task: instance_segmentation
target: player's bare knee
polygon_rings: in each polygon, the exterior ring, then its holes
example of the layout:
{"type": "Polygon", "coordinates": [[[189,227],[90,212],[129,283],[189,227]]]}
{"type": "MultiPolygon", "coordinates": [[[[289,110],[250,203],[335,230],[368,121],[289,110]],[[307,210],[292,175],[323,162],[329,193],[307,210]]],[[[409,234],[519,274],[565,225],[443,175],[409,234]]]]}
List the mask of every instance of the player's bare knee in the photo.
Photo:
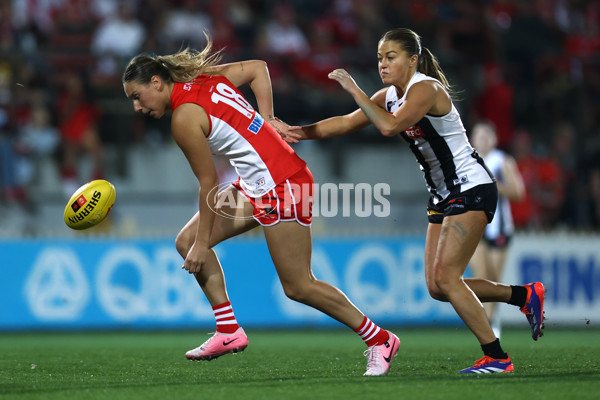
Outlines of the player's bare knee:
{"type": "MultiPolygon", "coordinates": [[[[453,284],[451,277],[447,274],[440,272],[434,275],[433,282],[428,283],[428,289],[431,296],[433,298],[440,301],[448,301],[448,294],[450,291],[453,284]]],[[[437,271],[443,271],[441,268],[437,271]]]]}
{"type": "Polygon", "coordinates": [[[288,285],[290,286],[285,286],[283,287],[285,295],[290,299],[299,302],[303,302],[302,300],[304,296],[302,295],[302,291],[297,289],[299,288],[298,287],[294,285],[288,285]]]}
{"type": "Polygon", "coordinates": [[[446,278],[437,278],[436,276],[435,282],[436,288],[437,286],[437,290],[441,295],[445,295],[448,293],[450,285],[446,278]]]}
{"type": "Polygon", "coordinates": [[[310,296],[309,294],[310,292],[309,288],[304,285],[296,283],[282,283],[282,285],[285,295],[290,299],[301,303],[305,303],[310,296]]]}
{"type": "Polygon", "coordinates": [[[437,285],[433,284],[428,284],[427,287],[429,293],[432,298],[439,301],[447,301],[447,298],[437,285]]]}
{"type": "Polygon", "coordinates": [[[181,230],[183,231],[180,231],[175,240],[175,246],[178,252],[184,259],[186,258],[190,248],[191,248],[191,244],[189,240],[188,236],[185,232],[185,230],[181,230]]]}

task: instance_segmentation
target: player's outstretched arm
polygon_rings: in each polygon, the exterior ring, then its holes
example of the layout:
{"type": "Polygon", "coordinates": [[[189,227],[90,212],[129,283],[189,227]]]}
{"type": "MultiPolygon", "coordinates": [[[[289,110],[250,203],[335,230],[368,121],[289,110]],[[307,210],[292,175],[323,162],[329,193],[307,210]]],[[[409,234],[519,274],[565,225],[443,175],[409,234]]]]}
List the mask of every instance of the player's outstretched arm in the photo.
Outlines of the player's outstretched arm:
{"type": "Polygon", "coordinates": [[[361,110],[357,110],[347,115],[333,117],[322,120],[316,123],[290,130],[284,139],[289,142],[298,142],[299,140],[314,139],[324,139],[343,135],[365,127],[370,124],[368,120],[361,110]]]}
{"type": "Polygon", "coordinates": [[[219,180],[205,133],[209,131],[208,117],[204,110],[196,104],[186,103],[178,107],[173,113],[171,127],[173,138],[186,157],[191,168],[199,183],[199,219],[194,242],[185,259],[183,268],[192,273],[199,273],[209,256],[209,242],[215,218],[214,212],[216,201],[215,190],[219,184],[219,180]]]}
{"type": "MultiPolygon", "coordinates": [[[[346,134],[366,127],[371,124],[367,117],[361,109],[357,109],[351,113],[341,116],[337,116],[322,120],[316,123],[300,127],[292,127],[281,136],[289,143],[296,143],[300,140],[320,139],[324,139],[337,136],[341,136],[346,134]]],[[[385,100],[385,93],[387,89],[381,89],[370,98],[374,103],[383,107],[385,100]]]]}

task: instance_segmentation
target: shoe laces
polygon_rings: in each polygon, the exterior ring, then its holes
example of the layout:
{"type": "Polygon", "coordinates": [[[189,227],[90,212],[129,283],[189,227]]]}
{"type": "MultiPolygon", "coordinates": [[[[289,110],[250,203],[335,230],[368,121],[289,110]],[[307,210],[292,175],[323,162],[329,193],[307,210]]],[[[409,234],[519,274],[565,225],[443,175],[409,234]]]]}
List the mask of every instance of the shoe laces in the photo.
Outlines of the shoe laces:
{"type": "Polygon", "coordinates": [[[380,357],[378,357],[378,353],[379,351],[378,346],[372,346],[368,348],[363,352],[363,355],[367,357],[367,369],[375,368],[379,367],[379,361],[380,357]]]}
{"type": "Polygon", "coordinates": [[[495,360],[491,357],[486,355],[476,361],[475,362],[474,367],[480,367],[489,363],[493,362],[495,360]]]}
{"type": "Polygon", "coordinates": [[[212,336],[203,343],[200,347],[203,348],[207,345],[217,336],[217,332],[211,332],[212,334],[212,336]]]}

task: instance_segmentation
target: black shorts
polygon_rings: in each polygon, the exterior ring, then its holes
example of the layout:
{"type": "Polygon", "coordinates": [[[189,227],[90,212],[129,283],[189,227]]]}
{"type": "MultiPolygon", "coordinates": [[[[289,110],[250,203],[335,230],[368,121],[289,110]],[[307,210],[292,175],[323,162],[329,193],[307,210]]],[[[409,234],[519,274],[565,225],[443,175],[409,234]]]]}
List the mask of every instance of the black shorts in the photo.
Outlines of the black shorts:
{"type": "Polygon", "coordinates": [[[457,215],[470,211],[484,211],[488,219],[488,223],[492,221],[496,210],[498,199],[498,192],[496,183],[491,183],[476,186],[464,192],[449,196],[444,200],[437,204],[433,204],[433,195],[429,200],[427,210],[429,223],[440,224],[446,216],[457,215]]]}

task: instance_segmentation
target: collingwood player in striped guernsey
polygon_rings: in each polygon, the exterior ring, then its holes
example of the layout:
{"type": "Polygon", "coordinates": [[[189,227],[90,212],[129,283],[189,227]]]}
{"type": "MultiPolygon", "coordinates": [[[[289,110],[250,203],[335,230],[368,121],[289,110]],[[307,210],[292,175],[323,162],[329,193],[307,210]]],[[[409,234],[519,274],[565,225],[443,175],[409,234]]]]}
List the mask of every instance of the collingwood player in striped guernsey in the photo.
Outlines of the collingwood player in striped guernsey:
{"type": "Polygon", "coordinates": [[[330,78],[337,81],[354,99],[360,108],[349,114],[326,119],[313,124],[281,132],[285,140],[292,143],[302,139],[318,139],[342,135],[365,127],[372,123],[385,137],[399,135],[409,146],[421,167],[427,187],[431,195],[427,208],[429,224],[425,244],[425,274],[429,293],[435,300],[450,302],[460,317],[475,335],[485,355],[460,373],[479,373],[512,372],[514,368],[510,357],[504,352],[489,323],[482,302],[505,302],[519,307],[529,320],[533,339],[537,340],[543,326],[543,301],[545,289],[539,281],[522,286],[509,286],[482,279],[464,279],[463,275],[488,223],[493,219],[496,208],[498,193],[494,177],[469,142],[460,117],[453,103],[449,84],[433,54],[421,45],[419,36],[410,29],[398,28],[385,33],[378,43],[377,57],[380,76],[385,87],[369,98],[344,69],[337,69],[329,74],[330,78]]]}

